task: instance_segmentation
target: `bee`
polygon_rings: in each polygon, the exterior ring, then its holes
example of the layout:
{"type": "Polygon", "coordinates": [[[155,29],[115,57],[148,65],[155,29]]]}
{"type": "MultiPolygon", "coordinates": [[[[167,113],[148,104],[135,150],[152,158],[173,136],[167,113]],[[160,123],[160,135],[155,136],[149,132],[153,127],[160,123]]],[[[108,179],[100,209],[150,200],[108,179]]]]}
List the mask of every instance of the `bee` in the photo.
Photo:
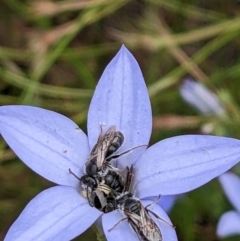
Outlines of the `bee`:
{"type": "Polygon", "coordinates": [[[117,158],[135,149],[146,145],[137,146],[115,155],[115,153],[122,145],[124,141],[124,135],[119,131],[117,131],[115,126],[112,126],[105,131],[106,132],[101,132],[98,138],[97,142],[94,146],[91,151],[88,159],[85,165],[85,169],[86,173],[81,178],[77,177],[69,168],[69,172],[75,176],[80,182],[81,193],[83,197],[87,199],[90,205],[104,212],[109,212],[117,209],[115,197],[122,193],[124,188],[123,182],[124,183],[122,174],[120,170],[112,165],[111,165],[110,161],[115,158],[117,158]]]}
{"type": "Polygon", "coordinates": [[[97,176],[102,175],[103,172],[106,172],[107,167],[113,168],[109,163],[112,158],[112,154],[114,153],[120,148],[124,141],[124,136],[121,132],[116,130],[115,126],[111,126],[104,134],[101,130],[101,132],[97,141],[97,142],[91,151],[88,161],[86,163],[86,173],[91,176],[97,176]]]}
{"type": "Polygon", "coordinates": [[[115,167],[110,164],[110,161],[130,152],[131,151],[135,149],[141,147],[146,146],[148,145],[140,145],[129,149],[119,154],[114,155],[116,152],[122,145],[124,141],[124,136],[122,132],[118,131],[117,131],[115,126],[111,126],[106,132],[101,132],[97,141],[97,142],[90,152],[90,155],[85,165],[85,169],[87,174],[94,177],[99,177],[103,176],[107,174],[109,170],[113,170],[117,172],[119,172],[118,168],[115,167]]]}
{"type": "Polygon", "coordinates": [[[153,204],[161,197],[159,196],[157,200],[150,204],[145,207],[142,204],[129,190],[131,185],[131,183],[133,176],[133,167],[132,165],[128,171],[128,177],[127,177],[125,189],[123,193],[115,197],[116,204],[118,209],[124,213],[125,217],[118,221],[109,231],[116,227],[121,221],[127,220],[131,227],[138,237],[140,241],[162,241],[162,234],[159,228],[150,215],[150,213],[156,218],[172,226],[172,225],[163,220],[156,214],[147,208],[153,204]]]}
{"type": "Polygon", "coordinates": [[[74,175],[80,182],[80,187],[82,196],[88,200],[89,205],[96,208],[101,211],[105,213],[115,210],[117,208],[116,204],[115,197],[116,196],[123,191],[124,185],[121,183],[123,182],[122,178],[119,174],[112,170],[108,170],[110,171],[104,177],[99,177],[99,178],[91,176],[87,174],[84,175],[80,178],[69,169],[70,174],[74,175]]]}
{"type": "Polygon", "coordinates": [[[115,227],[122,221],[127,219],[130,225],[138,237],[140,241],[162,241],[162,235],[160,230],[149,214],[149,212],[153,214],[155,217],[159,218],[157,215],[146,207],[143,206],[141,202],[130,193],[129,192],[125,194],[123,199],[116,199],[117,205],[119,210],[123,211],[126,217],[122,219],[109,230],[110,231],[115,227]]]}

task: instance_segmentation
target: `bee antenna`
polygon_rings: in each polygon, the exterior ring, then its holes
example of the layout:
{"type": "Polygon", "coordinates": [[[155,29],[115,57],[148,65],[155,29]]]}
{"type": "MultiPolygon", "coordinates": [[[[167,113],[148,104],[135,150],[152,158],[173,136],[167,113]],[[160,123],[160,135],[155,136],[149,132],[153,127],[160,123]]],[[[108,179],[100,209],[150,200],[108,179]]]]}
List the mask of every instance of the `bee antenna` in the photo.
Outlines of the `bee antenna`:
{"type": "Polygon", "coordinates": [[[72,172],[70,168],[69,169],[69,173],[71,174],[80,181],[82,180],[76,175],[76,174],[72,172]]]}

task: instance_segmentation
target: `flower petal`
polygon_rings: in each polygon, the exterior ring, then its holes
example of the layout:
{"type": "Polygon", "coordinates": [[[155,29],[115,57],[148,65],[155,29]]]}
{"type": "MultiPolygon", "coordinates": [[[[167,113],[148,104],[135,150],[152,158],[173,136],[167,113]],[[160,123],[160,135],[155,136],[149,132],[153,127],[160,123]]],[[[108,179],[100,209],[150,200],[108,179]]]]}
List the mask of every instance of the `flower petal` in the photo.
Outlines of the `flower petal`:
{"type": "Polygon", "coordinates": [[[238,213],[234,211],[230,211],[225,213],[221,216],[217,226],[217,235],[220,237],[225,237],[233,235],[240,235],[240,213],[238,213]]]}
{"type": "MultiPolygon", "coordinates": [[[[125,215],[121,215],[120,212],[115,211],[103,216],[103,225],[104,231],[108,241],[129,240],[134,241],[138,241],[137,235],[135,233],[132,229],[129,223],[125,220],[120,223],[110,231],[107,231],[110,229],[123,218],[125,217],[125,215]]],[[[166,224],[164,221],[160,221],[154,217],[150,214],[153,219],[160,229],[163,239],[164,240],[173,241],[177,241],[177,238],[175,230],[171,225],[170,227],[171,222],[169,218],[165,212],[161,208],[161,207],[156,204],[151,206],[150,205],[149,209],[158,215],[161,219],[165,220],[165,221],[170,224],[166,224]]],[[[145,206],[152,202],[153,201],[146,200],[142,202],[143,206],[145,206]]]]}
{"type": "Polygon", "coordinates": [[[127,221],[123,221],[110,231],[109,230],[124,217],[120,212],[116,211],[108,213],[104,215],[103,214],[102,221],[104,223],[102,223],[105,235],[108,241],[120,241],[125,240],[138,241],[138,239],[136,235],[131,229],[127,221]]]}
{"type": "MultiPolygon", "coordinates": [[[[158,202],[157,202],[160,207],[167,213],[170,212],[170,211],[175,203],[177,199],[180,195],[167,195],[165,196],[161,196],[158,202]]],[[[147,199],[154,201],[159,197],[148,197],[147,199]]]]}
{"type": "Polygon", "coordinates": [[[186,79],[180,88],[180,93],[183,99],[198,110],[203,114],[206,115],[216,115],[220,116],[224,115],[225,111],[221,105],[219,100],[217,96],[203,85],[190,79],[186,79]]]}
{"type": "Polygon", "coordinates": [[[52,241],[57,240],[67,241],[72,239],[79,235],[87,229],[101,214],[97,209],[90,207],[86,200],[82,198],[76,190],[70,187],[56,186],[57,187],[50,188],[42,192],[33,199],[25,208],[21,214],[11,227],[8,232],[4,240],[5,241],[40,240],[52,241]]]}
{"type": "Polygon", "coordinates": [[[79,181],[74,176],[69,174],[69,167],[77,174],[83,173],[83,167],[89,154],[89,149],[87,137],[79,128],[76,124],[66,117],[57,113],[39,108],[27,106],[4,106],[0,108],[0,132],[8,144],[22,161],[33,170],[42,176],[51,181],[59,184],[75,186],[79,185],[79,181]]]}
{"type": "Polygon", "coordinates": [[[175,195],[165,195],[167,196],[162,196],[158,202],[158,204],[162,207],[164,211],[168,213],[169,211],[170,213],[170,211],[175,203],[175,202],[177,198],[177,196],[175,195]]]}
{"type": "MultiPolygon", "coordinates": [[[[130,148],[140,145],[148,144],[150,138],[152,126],[152,116],[150,102],[145,82],[138,64],[135,59],[125,46],[123,46],[106,68],[101,78],[100,79],[91,102],[88,115],[88,132],[90,145],[91,149],[95,144],[100,133],[100,125],[105,126],[105,129],[113,125],[124,134],[125,140],[121,149],[125,151],[130,148]]],[[[141,154],[144,149],[137,149],[130,154],[125,156],[130,164],[132,160],[141,154]]]]}
{"type": "Polygon", "coordinates": [[[240,189],[240,178],[236,175],[232,173],[223,173],[219,178],[219,180],[228,198],[234,207],[240,212],[240,201],[239,197],[240,189]]]}
{"type": "Polygon", "coordinates": [[[229,169],[234,165],[240,161],[240,141],[236,139],[202,135],[185,135],[166,139],[150,147],[140,158],[135,165],[135,182],[139,197],[145,197],[161,195],[171,195],[178,194],[190,191],[208,182],[229,169]]]}

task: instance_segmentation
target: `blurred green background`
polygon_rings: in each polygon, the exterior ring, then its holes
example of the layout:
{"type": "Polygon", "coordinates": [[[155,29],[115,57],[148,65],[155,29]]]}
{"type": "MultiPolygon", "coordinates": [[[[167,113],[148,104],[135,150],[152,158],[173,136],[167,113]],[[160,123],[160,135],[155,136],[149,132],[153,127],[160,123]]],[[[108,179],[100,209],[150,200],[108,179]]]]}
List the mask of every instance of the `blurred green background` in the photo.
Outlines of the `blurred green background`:
{"type": "MultiPolygon", "coordinates": [[[[0,0],[0,105],[19,104],[38,106],[60,112],[75,121],[86,132],[86,114],[93,91],[106,65],[124,43],[134,55],[140,65],[148,87],[153,109],[154,126],[151,144],[165,138],[180,134],[201,133],[204,126],[211,123],[210,133],[240,138],[239,122],[240,118],[240,61],[240,4],[235,0],[223,1],[169,0],[113,0],[44,1],[38,0],[27,1],[11,0],[0,0]],[[214,117],[204,117],[182,100],[179,94],[179,88],[183,79],[190,76],[205,85],[218,96],[226,112],[226,118],[214,117]]],[[[233,208],[225,196],[217,180],[214,180],[208,184],[191,192],[179,199],[169,215],[175,226],[180,241],[219,241],[215,234],[217,221],[222,213],[233,208]]],[[[46,188],[54,185],[34,173],[19,160],[1,139],[0,144],[0,240],[2,240],[8,229],[27,203],[37,194],[46,188]]],[[[96,240],[95,232],[91,229],[75,240],[96,240]]],[[[221,239],[227,241],[238,241],[240,237],[235,237],[221,239]]],[[[240,166],[235,166],[233,171],[240,175],[240,166]]]]}

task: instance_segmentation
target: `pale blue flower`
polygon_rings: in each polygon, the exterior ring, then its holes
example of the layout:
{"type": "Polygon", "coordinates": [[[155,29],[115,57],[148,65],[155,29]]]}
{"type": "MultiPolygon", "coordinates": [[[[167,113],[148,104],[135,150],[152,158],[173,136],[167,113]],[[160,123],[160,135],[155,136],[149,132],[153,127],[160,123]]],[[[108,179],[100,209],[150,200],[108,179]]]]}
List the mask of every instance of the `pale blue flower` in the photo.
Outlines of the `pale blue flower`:
{"type": "Polygon", "coordinates": [[[219,177],[219,180],[223,188],[226,195],[233,206],[234,208],[235,206],[236,211],[228,211],[221,216],[217,226],[217,235],[222,238],[225,237],[233,235],[240,235],[240,178],[236,175],[232,173],[225,173],[219,177]]]}
{"type": "MultiPolygon", "coordinates": [[[[15,240],[69,240],[79,235],[91,225],[102,214],[102,223],[107,239],[111,241],[124,240],[137,240],[136,236],[129,227],[129,225],[125,220],[110,232],[107,231],[122,218],[122,214],[117,210],[104,215],[96,209],[89,206],[87,201],[78,192],[79,182],[74,176],[69,174],[69,167],[75,173],[81,176],[84,170],[84,166],[90,151],[96,142],[100,132],[100,124],[107,128],[113,125],[124,134],[125,140],[119,152],[139,145],[143,145],[149,142],[152,125],[152,116],[149,98],[146,86],[137,62],[128,50],[123,46],[107,67],[99,81],[90,105],[88,116],[88,137],[69,119],[57,113],[39,108],[26,106],[6,106],[0,107],[0,133],[8,144],[22,161],[38,174],[59,185],[45,190],[33,199],[26,207],[7,233],[4,241],[15,240]]],[[[181,194],[192,190],[204,184],[229,169],[240,160],[240,141],[235,139],[222,137],[195,135],[185,135],[166,139],[157,143],[149,148],[139,148],[126,155],[120,157],[116,164],[120,169],[133,164],[135,172],[134,181],[134,194],[143,201],[144,206],[150,202],[147,197],[181,194]]],[[[164,240],[173,241],[177,240],[175,229],[163,222],[156,221],[162,232],[164,240]]],[[[158,204],[150,207],[163,219],[170,223],[168,216],[158,204]]]]}
{"type": "Polygon", "coordinates": [[[180,87],[179,92],[180,90],[180,94],[184,100],[198,110],[202,114],[207,116],[212,115],[223,116],[225,113],[225,111],[216,95],[208,89],[202,84],[191,79],[186,79],[180,87]]]}

